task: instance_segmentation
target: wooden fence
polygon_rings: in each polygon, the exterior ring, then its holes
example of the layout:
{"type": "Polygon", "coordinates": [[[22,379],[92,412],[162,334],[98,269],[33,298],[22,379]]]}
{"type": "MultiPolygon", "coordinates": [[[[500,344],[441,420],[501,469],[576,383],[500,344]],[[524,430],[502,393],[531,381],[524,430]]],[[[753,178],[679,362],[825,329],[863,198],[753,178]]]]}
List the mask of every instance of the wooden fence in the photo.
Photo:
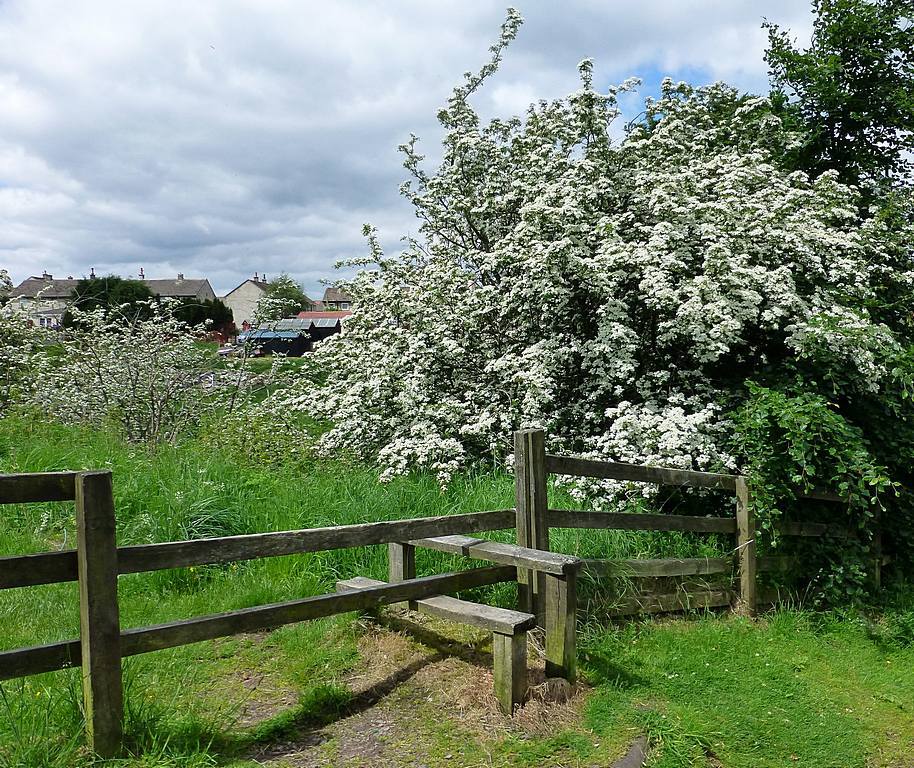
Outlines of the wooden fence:
{"type": "Polygon", "coordinates": [[[121,658],[243,632],[255,631],[351,611],[370,610],[385,605],[515,580],[515,567],[499,565],[413,579],[351,592],[328,594],[150,626],[121,630],[117,597],[117,575],[377,544],[444,534],[480,532],[512,528],[515,516],[513,510],[484,511],[467,514],[133,546],[117,547],[111,472],[66,472],[22,475],[0,475],[0,503],[76,501],[77,549],[0,558],[0,589],[73,581],[79,582],[80,639],[0,652],[0,681],[81,665],[88,744],[101,757],[117,755],[121,744],[123,715],[121,658]]]}
{"type": "MultiPolygon", "coordinates": [[[[731,534],[735,537],[739,576],[738,592],[723,590],[654,596],[648,603],[630,607],[632,611],[659,611],[730,604],[735,594],[739,607],[752,614],[758,605],[756,577],[759,570],[784,568],[783,561],[756,557],[754,523],[744,477],[547,455],[543,431],[527,430],[515,433],[516,505],[513,509],[123,547],[116,547],[112,474],[106,471],[0,475],[0,504],[75,501],[77,549],[0,558],[0,589],[75,581],[79,582],[80,638],[0,652],[0,681],[81,665],[88,744],[101,757],[117,755],[122,739],[123,709],[121,667],[122,657],[353,611],[368,610],[497,583],[518,581],[519,610],[534,614],[546,633],[546,674],[574,680],[578,573],[626,572],[641,578],[725,573],[733,567],[727,558],[623,561],[585,560],[550,550],[550,527],[683,531],[731,534]],[[390,582],[363,588],[131,629],[121,629],[117,593],[117,575],[383,544],[389,547],[390,582]],[[553,509],[548,506],[547,487],[550,473],[722,490],[735,498],[735,517],[721,518],[658,514],[625,514],[553,509]],[[469,570],[416,578],[415,548],[427,547],[493,563],[469,570]],[[465,534],[516,528],[516,545],[475,538],[465,534]]],[[[784,534],[823,535],[824,525],[785,527],[784,534]]]]}
{"type": "MultiPolygon", "coordinates": [[[[676,531],[733,535],[735,557],[709,558],[614,560],[592,559],[583,561],[582,572],[598,576],[608,575],[658,579],[674,577],[738,573],[736,588],[681,590],[671,593],[649,593],[628,600],[613,612],[617,615],[676,611],[684,609],[731,606],[752,616],[761,603],[773,603],[777,597],[768,593],[759,598],[758,577],[759,572],[784,572],[796,564],[792,557],[758,557],[756,549],[757,531],[746,478],[739,475],[712,473],[580,458],[550,454],[545,451],[545,433],[539,429],[515,432],[516,524],[518,544],[550,551],[549,528],[570,528],[663,531],[676,531]],[[550,474],[723,491],[734,497],[734,517],[705,517],[668,514],[633,514],[549,508],[547,497],[548,479],[550,474]]],[[[782,536],[849,536],[847,529],[821,523],[781,522],[776,529],[782,536]]],[[[543,578],[518,571],[518,581],[523,587],[522,604],[541,615],[544,601],[539,595],[544,588],[534,580],[543,578]]],[[[816,490],[808,493],[798,493],[796,497],[828,502],[842,502],[840,497],[827,491],[816,490]]],[[[877,579],[883,560],[878,554],[874,565],[877,579]]]]}

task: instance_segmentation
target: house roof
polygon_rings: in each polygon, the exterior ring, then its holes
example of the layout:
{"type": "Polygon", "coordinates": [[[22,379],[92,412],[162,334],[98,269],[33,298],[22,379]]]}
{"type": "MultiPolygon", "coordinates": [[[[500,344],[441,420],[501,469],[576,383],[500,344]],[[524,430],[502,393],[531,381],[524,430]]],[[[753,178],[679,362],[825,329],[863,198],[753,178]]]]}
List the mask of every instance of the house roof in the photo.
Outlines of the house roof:
{"type": "Polygon", "coordinates": [[[209,288],[209,282],[206,278],[198,279],[147,279],[142,281],[147,285],[154,295],[168,297],[192,297],[196,296],[205,288],[209,288]]]}
{"type": "Polygon", "coordinates": [[[297,319],[308,320],[313,320],[331,318],[338,319],[340,320],[352,314],[352,312],[347,310],[343,310],[339,311],[302,311],[297,314],[297,319]]]}
{"type": "Polygon", "coordinates": [[[351,302],[352,300],[349,294],[334,286],[330,286],[325,289],[323,300],[324,303],[331,302],[351,302]]]}
{"type": "Polygon", "coordinates": [[[294,339],[298,338],[302,335],[300,331],[296,330],[291,330],[257,329],[240,334],[237,338],[240,343],[248,340],[267,339],[294,339]]]}
{"type": "Polygon", "coordinates": [[[223,298],[227,298],[236,291],[246,284],[250,283],[264,292],[267,290],[269,284],[265,281],[248,278],[233,289],[225,294],[223,298]]]}
{"type": "MultiPolygon", "coordinates": [[[[53,299],[70,298],[79,282],[79,279],[55,279],[48,277],[32,276],[22,282],[11,294],[11,298],[25,297],[34,298],[40,293],[43,298],[53,299]]],[[[142,281],[154,295],[169,297],[191,297],[196,296],[206,287],[210,287],[207,278],[200,279],[150,279],[142,281]]]]}
{"type": "Polygon", "coordinates": [[[69,298],[75,289],[76,285],[79,281],[75,279],[57,279],[33,276],[26,279],[12,291],[9,298],[36,298],[40,292],[42,298],[52,299],[69,298]]]}

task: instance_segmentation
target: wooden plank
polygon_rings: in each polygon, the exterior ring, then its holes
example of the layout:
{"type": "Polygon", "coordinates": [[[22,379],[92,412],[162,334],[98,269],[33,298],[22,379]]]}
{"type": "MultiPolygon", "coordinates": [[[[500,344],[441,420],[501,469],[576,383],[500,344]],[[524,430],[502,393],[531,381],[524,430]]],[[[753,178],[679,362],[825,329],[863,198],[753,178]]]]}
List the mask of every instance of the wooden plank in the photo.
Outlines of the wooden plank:
{"type": "Polygon", "coordinates": [[[502,564],[525,568],[545,573],[563,575],[579,567],[581,560],[574,556],[525,548],[516,545],[459,535],[454,535],[414,540],[415,545],[439,551],[502,564]]]}
{"type": "Polygon", "coordinates": [[[546,469],[548,473],[638,482],[645,482],[684,487],[718,488],[733,491],[735,487],[736,475],[713,473],[625,463],[546,454],[546,469]]]}
{"type": "Polygon", "coordinates": [[[122,634],[123,653],[128,656],[244,632],[251,632],[346,612],[372,610],[388,604],[497,583],[515,581],[515,569],[504,566],[492,566],[453,573],[424,577],[397,584],[387,584],[358,591],[315,596],[282,603],[260,606],[133,630],[128,630],[122,634]]]}
{"type": "Polygon", "coordinates": [[[495,695],[502,713],[511,716],[516,708],[522,705],[527,692],[527,636],[525,631],[519,634],[509,635],[493,633],[493,672],[495,695]]]}
{"type": "MultiPolygon", "coordinates": [[[[458,623],[473,626],[506,635],[511,635],[525,631],[536,625],[536,617],[532,614],[481,604],[447,596],[440,595],[414,601],[417,610],[422,613],[458,623]]],[[[358,577],[337,582],[337,591],[360,589],[382,585],[386,582],[364,577],[358,577]]]]}
{"type": "Polygon", "coordinates": [[[0,504],[67,501],[72,501],[75,497],[75,472],[48,472],[37,473],[0,474],[0,504]]]}
{"type": "Polygon", "coordinates": [[[735,518],[724,518],[658,514],[614,513],[591,511],[550,509],[547,514],[550,527],[567,528],[580,528],[632,530],[683,531],[696,532],[734,534],[738,531],[735,518]]]}
{"type": "Polygon", "coordinates": [[[55,583],[76,581],[78,572],[76,550],[66,550],[57,552],[47,552],[7,557],[0,557],[0,589],[4,589],[55,583]]]}
{"type": "Polygon", "coordinates": [[[75,482],[79,589],[81,656],[84,706],[88,747],[102,758],[114,758],[121,750],[124,716],[121,665],[119,612],[117,586],[117,558],[115,514],[111,471],[79,473],[75,482]]]}
{"type": "Polygon", "coordinates": [[[280,556],[361,546],[385,544],[429,536],[508,529],[514,527],[514,509],[486,511],[464,514],[374,522],[350,525],[245,535],[126,547],[120,550],[121,573],[132,573],[180,567],[231,562],[267,557],[280,556]]]}
{"type": "Polygon", "coordinates": [[[594,576],[619,576],[636,578],[689,576],[694,575],[707,575],[732,572],[734,563],[731,558],[691,558],[671,559],[637,559],[623,560],[585,559],[581,570],[594,576]]]}
{"type": "Polygon", "coordinates": [[[756,525],[754,512],[749,502],[748,485],[745,478],[738,478],[736,485],[736,517],[738,526],[737,543],[737,554],[739,566],[740,589],[739,604],[740,610],[751,616],[755,614],[757,605],[756,525]]]}
{"type": "Polygon", "coordinates": [[[733,598],[733,593],[729,590],[704,590],[700,591],[682,591],[666,594],[649,594],[625,601],[609,613],[613,616],[625,616],[643,613],[660,613],[729,606],[733,598]]]}
{"type": "MultiPolygon", "coordinates": [[[[122,547],[118,551],[118,573],[127,574],[198,565],[226,563],[260,558],[376,544],[387,544],[399,539],[417,536],[510,529],[514,524],[514,510],[493,510],[474,513],[289,531],[254,534],[122,547]]],[[[77,579],[76,550],[61,551],[0,558],[0,589],[72,581],[77,579]]]]}
{"type": "Polygon", "coordinates": [[[8,680],[73,667],[81,667],[81,645],[78,639],[36,646],[20,648],[0,653],[0,681],[8,680]]]}
{"type": "MultiPolygon", "coordinates": [[[[153,626],[121,631],[121,656],[130,656],[242,632],[262,630],[290,623],[352,611],[368,610],[392,603],[515,580],[515,569],[507,566],[491,566],[453,573],[420,578],[407,582],[364,590],[356,593],[321,595],[289,602],[256,607],[153,626]]],[[[0,680],[47,672],[81,664],[80,640],[72,640],[39,646],[0,652],[0,680]]]]}
{"type": "Polygon", "coordinates": [[[572,684],[576,678],[576,623],[577,601],[577,573],[573,569],[564,576],[546,575],[545,652],[545,677],[562,677],[572,684]]]}
{"type": "MultiPolygon", "coordinates": [[[[549,551],[549,529],[547,519],[548,498],[545,443],[545,432],[539,429],[517,430],[514,435],[516,526],[516,544],[521,547],[543,551],[549,551]]],[[[518,605],[522,610],[536,614],[542,620],[544,613],[544,575],[534,570],[519,568],[518,573],[518,605]]]]}

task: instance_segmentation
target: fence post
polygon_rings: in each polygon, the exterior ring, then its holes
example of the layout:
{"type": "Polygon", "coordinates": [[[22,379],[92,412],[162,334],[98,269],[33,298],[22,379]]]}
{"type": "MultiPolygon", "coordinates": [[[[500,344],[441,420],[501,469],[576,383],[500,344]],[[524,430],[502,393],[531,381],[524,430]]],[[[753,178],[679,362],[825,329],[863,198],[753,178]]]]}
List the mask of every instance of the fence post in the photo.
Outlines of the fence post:
{"type": "Polygon", "coordinates": [[[82,682],[88,746],[95,753],[104,758],[115,757],[121,750],[123,722],[123,701],[120,644],[120,630],[117,588],[117,556],[112,479],[111,471],[79,473],[76,478],[77,557],[80,611],[80,631],[82,666],[82,682]]]}
{"type": "MultiPolygon", "coordinates": [[[[545,436],[542,429],[517,430],[514,435],[516,502],[516,533],[518,546],[549,551],[549,537],[547,517],[547,489],[545,463],[545,436]]],[[[517,577],[519,606],[521,610],[537,615],[539,625],[544,626],[545,607],[544,602],[545,585],[544,574],[519,568],[517,577]]]]}
{"type": "Polygon", "coordinates": [[[737,477],[735,482],[736,508],[736,514],[738,529],[738,537],[737,546],[740,579],[739,602],[740,610],[751,616],[756,613],[757,603],[756,575],[757,571],[756,550],[756,526],[754,514],[749,505],[748,486],[745,477],[737,477]]]}
{"type": "Polygon", "coordinates": [[[577,572],[573,570],[562,576],[546,574],[546,589],[545,594],[546,606],[545,671],[546,677],[561,677],[574,684],[576,676],[576,646],[577,572]]]}
{"type": "MultiPolygon", "coordinates": [[[[415,546],[409,543],[397,542],[391,542],[388,546],[389,559],[388,582],[393,583],[398,583],[416,578],[415,546]]],[[[415,609],[415,601],[391,604],[391,608],[400,610],[415,609]]]]}

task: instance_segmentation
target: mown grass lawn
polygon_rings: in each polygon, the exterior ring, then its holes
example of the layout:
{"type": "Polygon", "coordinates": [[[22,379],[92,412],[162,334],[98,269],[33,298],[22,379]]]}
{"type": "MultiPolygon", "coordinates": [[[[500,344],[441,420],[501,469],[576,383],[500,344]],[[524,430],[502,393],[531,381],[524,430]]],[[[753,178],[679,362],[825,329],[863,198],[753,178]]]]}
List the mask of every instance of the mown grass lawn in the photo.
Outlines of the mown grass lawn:
{"type": "MultiPolygon", "coordinates": [[[[581,640],[581,668],[589,687],[549,723],[534,729],[486,715],[486,726],[472,727],[456,698],[486,668],[436,661],[451,676],[438,687],[421,674],[393,686],[364,709],[353,686],[366,667],[364,627],[351,615],[286,628],[269,634],[232,638],[131,658],[126,663],[129,758],[119,765],[152,767],[221,765],[252,766],[273,748],[272,766],[312,764],[279,749],[323,728],[328,738],[302,752],[331,765],[607,766],[641,733],[651,738],[653,766],[914,766],[914,610],[902,592],[880,614],[781,612],[754,621],[707,615],[610,627],[589,616],[581,640]],[[380,741],[369,712],[381,713],[393,723],[380,741]],[[345,739],[381,744],[370,755],[351,750],[345,739]],[[364,721],[374,729],[364,737],[351,729],[364,721]]],[[[97,432],[6,419],[0,426],[0,472],[112,467],[121,543],[136,543],[506,507],[513,504],[512,478],[496,472],[461,477],[443,494],[429,477],[412,476],[381,487],[370,469],[356,465],[308,463],[266,468],[195,442],[148,452],[97,432]]],[[[122,625],[131,627],[330,591],[336,578],[359,574],[383,577],[387,565],[384,547],[370,547],[216,567],[133,575],[120,580],[122,625]]],[[[0,691],[0,768],[84,766],[92,762],[84,752],[77,671],[65,671],[2,684],[0,691]]],[[[0,591],[0,649],[74,637],[78,626],[74,584],[0,591]]],[[[714,555],[728,545],[726,541],[674,534],[558,531],[553,546],[564,551],[612,557],[714,555]]],[[[0,507],[0,556],[72,546],[72,506],[50,504],[0,507]]],[[[436,553],[423,552],[419,572],[440,572],[468,564],[436,553]]],[[[510,604],[510,589],[487,590],[485,600],[510,604]]],[[[554,488],[554,503],[573,503],[554,488]]]]}

